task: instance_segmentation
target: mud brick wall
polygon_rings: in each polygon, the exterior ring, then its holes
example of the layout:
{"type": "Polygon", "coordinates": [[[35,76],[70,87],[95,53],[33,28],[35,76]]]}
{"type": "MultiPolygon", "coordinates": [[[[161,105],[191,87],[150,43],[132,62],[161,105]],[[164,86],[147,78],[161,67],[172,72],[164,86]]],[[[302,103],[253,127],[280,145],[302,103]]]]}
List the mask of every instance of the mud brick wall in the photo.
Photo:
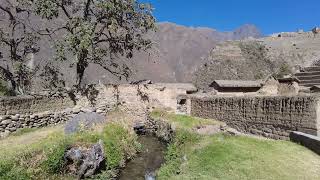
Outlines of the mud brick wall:
{"type": "Polygon", "coordinates": [[[297,96],[293,97],[277,96],[268,97],[264,96],[221,97],[217,96],[203,98],[195,97],[191,99],[191,115],[206,118],[210,118],[226,122],[230,126],[242,132],[254,134],[276,139],[288,139],[289,135],[292,131],[299,131],[314,135],[319,135],[320,124],[319,115],[319,98],[315,96],[309,96],[297,96]]]}
{"type": "Polygon", "coordinates": [[[106,106],[114,106],[118,105],[122,110],[131,114],[136,120],[141,121],[145,121],[147,117],[147,110],[155,108],[168,108],[175,112],[178,111],[177,106],[177,97],[181,95],[186,95],[188,90],[193,89],[187,84],[163,83],[155,83],[157,84],[135,85],[126,84],[120,85],[103,85],[99,87],[99,93],[96,100],[96,107],[98,108],[106,106]]]}

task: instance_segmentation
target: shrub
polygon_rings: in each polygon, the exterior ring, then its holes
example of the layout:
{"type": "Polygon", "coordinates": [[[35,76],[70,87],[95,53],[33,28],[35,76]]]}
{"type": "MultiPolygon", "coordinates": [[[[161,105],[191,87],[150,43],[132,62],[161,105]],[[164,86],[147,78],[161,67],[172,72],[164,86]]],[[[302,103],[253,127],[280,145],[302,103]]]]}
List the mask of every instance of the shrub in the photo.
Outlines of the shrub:
{"type": "Polygon", "coordinates": [[[183,158],[186,152],[186,147],[197,142],[200,138],[200,136],[187,130],[180,129],[176,131],[176,134],[173,142],[168,146],[165,157],[166,162],[165,163],[160,169],[158,173],[160,175],[161,179],[167,179],[173,175],[178,174],[180,171],[180,165],[182,164],[183,158]]]}
{"type": "Polygon", "coordinates": [[[275,76],[277,77],[275,78],[281,78],[285,76],[286,75],[288,75],[292,73],[290,69],[290,66],[286,63],[282,63],[278,71],[275,76]]]}
{"type": "Polygon", "coordinates": [[[69,146],[68,140],[64,139],[62,141],[58,142],[58,143],[48,147],[45,150],[46,160],[42,163],[42,167],[46,172],[50,174],[54,174],[61,173],[65,164],[64,155],[69,146]]]}
{"type": "Polygon", "coordinates": [[[0,96],[8,96],[13,95],[13,92],[5,86],[5,81],[1,80],[0,80],[0,96]]]}
{"type": "Polygon", "coordinates": [[[106,155],[108,168],[111,169],[119,167],[121,167],[123,162],[127,160],[132,158],[137,152],[139,148],[139,144],[137,142],[137,136],[121,125],[112,123],[113,124],[109,124],[104,128],[103,133],[103,139],[105,147],[105,153],[106,155]]]}

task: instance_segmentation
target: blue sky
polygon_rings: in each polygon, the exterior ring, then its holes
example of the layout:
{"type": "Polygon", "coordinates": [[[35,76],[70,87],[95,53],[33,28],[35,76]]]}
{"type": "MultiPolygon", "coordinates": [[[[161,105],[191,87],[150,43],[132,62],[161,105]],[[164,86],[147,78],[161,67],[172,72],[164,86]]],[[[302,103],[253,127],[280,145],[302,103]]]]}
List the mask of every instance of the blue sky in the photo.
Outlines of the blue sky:
{"type": "Polygon", "coordinates": [[[266,35],[276,32],[289,31],[295,31],[298,29],[310,30],[315,26],[320,26],[320,0],[143,0],[151,3],[155,9],[154,14],[158,21],[161,22],[166,21],[188,26],[199,27],[210,27],[222,31],[230,31],[244,24],[255,24],[266,35]]]}

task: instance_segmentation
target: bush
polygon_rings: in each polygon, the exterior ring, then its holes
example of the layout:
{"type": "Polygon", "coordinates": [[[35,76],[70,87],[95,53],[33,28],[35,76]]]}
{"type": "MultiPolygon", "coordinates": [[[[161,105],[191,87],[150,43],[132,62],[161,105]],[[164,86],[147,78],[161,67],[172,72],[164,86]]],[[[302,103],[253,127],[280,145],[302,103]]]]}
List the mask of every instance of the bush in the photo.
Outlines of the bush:
{"type": "Polygon", "coordinates": [[[64,155],[69,146],[70,146],[66,139],[65,139],[58,143],[48,147],[45,150],[46,160],[44,161],[43,162],[41,166],[45,171],[46,172],[50,174],[58,174],[62,172],[65,165],[64,155]]]}
{"type": "Polygon", "coordinates": [[[282,78],[286,75],[288,75],[292,73],[290,69],[290,67],[287,63],[283,63],[283,65],[282,63],[278,71],[275,76],[277,77],[275,78],[282,78]]]}
{"type": "Polygon", "coordinates": [[[1,80],[0,80],[0,96],[8,96],[13,95],[13,92],[5,86],[5,81],[1,80]]]}
{"type": "Polygon", "coordinates": [[[121,125],[112,123],[106,126],[103,131],[103,139],[105,147],[105,153],[106,155],[108,168],[111,169],[119,167],[121,167],[125,161],[132,158],[136,154],[139,149],[139,143],[137,143],[137,136],[132,132],[122,126],[121,125]]]}
{"type": "Polygon", "coordinates": [[[161,178],[159,179],[167,179],[172,176],[179,173],[180,171],[180,166],[182,163],[184,156],[186,153],[186,147],[196,143],[200,138],[200,136],[187,130],[184,130],[180,129],[176,131],[176,134],[173,142],[168,146],[165,157],[165,163],[160,169],[158,173],[159,174],[161,178]]]}

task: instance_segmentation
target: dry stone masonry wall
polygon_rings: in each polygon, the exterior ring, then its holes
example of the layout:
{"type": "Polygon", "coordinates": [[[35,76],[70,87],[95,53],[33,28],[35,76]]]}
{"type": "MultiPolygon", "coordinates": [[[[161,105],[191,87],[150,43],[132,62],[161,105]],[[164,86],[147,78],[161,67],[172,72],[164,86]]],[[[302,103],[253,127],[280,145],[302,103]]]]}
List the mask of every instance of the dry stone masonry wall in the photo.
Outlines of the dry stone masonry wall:
{"type": "Polygon", "coordinates": [[[11,133],[24,128],[36,128],[59,124],[64,122],[68,120],[72,117],[82,112],[99,112],[104,115],[106,109],[99,109],[86,106],[75,106],[74,101],[68,97],[48,97],[44,96],[38,97],[26,96],[24,97],[13,97],[0,99],[1,106],[0,107],[0,137],[4,137],[11,133]]]}
{"type": "Polygon", "coordinates": [[[127,112],[137,121],[143,121],[147,120],[147,111],[151,108],[167,107],[173,110],[177,110],[177,96],[181,94],[187,94],[188,91],[195,91],[196,89],[193,85],[187,84],[159,84],[137,85],[131,85],[127,84],[123,85],[100,85],[95,88],[98,92],[94,100],[94,107],[89,100],[90,98],[83,96],[77,97],[76,104],[70,97],[66,96],[49,97],[45,96],[33,97],[34,96],[16,97],[4,98],[0,99],[0,137],[6,135],[19,129],[25,128],[44,127],[49,125],[53,125],[64,122],[68,120],[81,112],[96,112],[100,114],[104,114],[118,107],[127,112]]]}
{"type": "Polygon", "coordinates": [[[35,128],[47,126],[51,124],[57,124],[68,120],[69,116],[76,112],[71,109],[74,105],[73,101],[69,98],[65,97],[38,97],[26,96],[24,97],[16,97],[2,98],[0,101],[0,136],[5,136],[10,133],[22,128],[35,128]]]}
{"type": "Polygon", "coordinates": [[[21,97],[19,96],[17,97],[9,97],[0,99],[0,115],[9,115],[20,114],[33,113],[37,113],[47,111],[59,111],[69,107],[73,107],[74,106],[74,102],[69,98],[65,97],[50,97],[40,96],[42,97],[25,96],[21,97]]]}
{"type": "Polygon", "coordinates": [[[226,122],[230,126],[242,132],[254,134],[276,139],[288,139],[289,135],[292,131],[299,131],[315,135],[318,135],[320,131],[319,120],[319,98],[314,96],[297,96],[293,97],[285,96],[264,96],[221,97],[216,96],[203,98],[197,98],[195,97],[191,99],[191,114],[198,117],[211,118],[226,122]]]}

